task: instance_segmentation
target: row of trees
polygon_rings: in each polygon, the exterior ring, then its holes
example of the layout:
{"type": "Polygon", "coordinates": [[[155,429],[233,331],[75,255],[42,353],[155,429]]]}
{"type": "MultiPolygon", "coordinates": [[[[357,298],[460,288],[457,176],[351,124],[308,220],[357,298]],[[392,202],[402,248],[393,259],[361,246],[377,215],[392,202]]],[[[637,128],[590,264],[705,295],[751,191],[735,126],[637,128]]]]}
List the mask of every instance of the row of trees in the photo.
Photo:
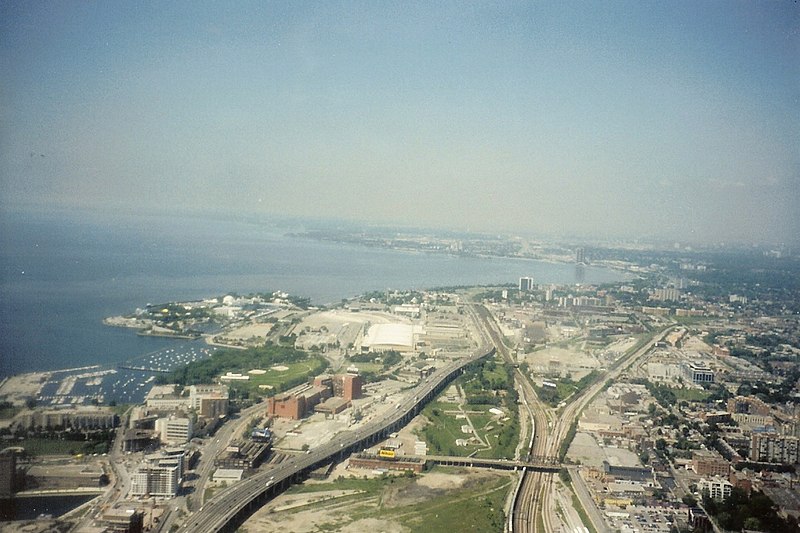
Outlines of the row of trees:
{"type": "Polygon", "coordinates": [[[754,491],[749,495],[743,490],[739,488],[733,488],[730,496],[723,501],[714,500],[706,494],[703,498],[703,505],[706,511],[714,517],[722,529],[733,531],[745,530],[781,533],[793,531],[798,531],[798,522],[791,514],[786,520],[780,517],[772,500],[762,492],[754,491]]]}

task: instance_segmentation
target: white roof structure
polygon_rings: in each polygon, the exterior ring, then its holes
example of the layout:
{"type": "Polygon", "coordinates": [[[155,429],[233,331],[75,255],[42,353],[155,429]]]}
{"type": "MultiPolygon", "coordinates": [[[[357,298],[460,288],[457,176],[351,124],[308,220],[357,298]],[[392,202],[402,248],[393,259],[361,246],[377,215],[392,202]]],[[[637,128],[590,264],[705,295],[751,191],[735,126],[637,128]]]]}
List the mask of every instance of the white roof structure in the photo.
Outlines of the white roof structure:
{"type": "Polygon", "coordinates": [[[411,351],[414,347],[414,334],[419,332],[421,328],[409,324],[395,323],[389,323],[385,324],[375,324],[370,326],[362,342],[362,348],[366,348],[370,351],[384,351],[388,350],[411,351]]]}

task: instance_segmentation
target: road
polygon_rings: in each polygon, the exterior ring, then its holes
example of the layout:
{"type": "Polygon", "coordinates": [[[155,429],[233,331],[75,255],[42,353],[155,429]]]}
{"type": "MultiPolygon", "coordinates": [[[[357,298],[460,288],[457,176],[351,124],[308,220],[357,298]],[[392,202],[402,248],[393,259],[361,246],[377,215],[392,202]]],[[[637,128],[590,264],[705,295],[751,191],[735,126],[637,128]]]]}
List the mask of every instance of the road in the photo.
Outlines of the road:
{"type": "Polygon", "coordinates": [[[269,469],[265,469],[217,494],[190,517],[184,525],[183,530],[198,533],[214,532],[235,526],[238,519],[244,518],[260,506],[264,500],[273,496],[287,487],[295,480],[303,479],[306,473],[330,461],[342,459],[354,451],[370,445],[410,421],[421,409],[424,404],[432,398],[469,363],[495,352],[484,345],[469,356],[452,362],[436,371],[428,378],[409,391],[405,399],[388,412],[373,420],[361,428],[340,433],[327,442],[311,450],[306,454],[284,461],[269,469]]]}
{"type": "Polygon", "coordinates": [[[203,447],[201,456],[195,471],[197,479],[194,483],[194,493],[187,503],[190,511],[194,511],[202,507],[204,500],[205,486],[213,471],[214,461],[221,451],[225,449],[237,434],[241,433],[244,427],[250,424],[257,414],[266,412],[266,406],[265,402],[259,402],[240,412],[238,418],[225,423],[203,447]]]}
{"type": "MultiPolygon", "coordinates": [[[[557,417],[553,409],[547,409],[539,400],[528,377],[517,369],[517,376],[523,402],[531,415],[534,432],[530,445],[530,454],[545,457],[558,456],[561,445],[568,436],[569,430],[587,404],[604,388],[607,381],[616,379],[619,375],[642,358],[672,328],[670,326],[654,334],[642,347],[619,360],[606,375],[581,393],[571,397],[568,404],[557,417]]],[[[560,520],[554,514],[556,496],[554,492],[555,482],[554,475],[546,472],[533,472],[523,469],[522,476],[515,498],[511,516],[507,524],[507,530],[517,532],[537,532],[541,529],[549,533],[560,529],[560,520]]],[[[484,306],[475,306],[475,310],[486,333],[508,364],[515,363],[503,341],[501,332],[490,312],[484,306]]],[[[580,497],[581,501],[595,529],[601,533],[607,530],[592,498],[580,497]]]]}
{"type": "MultiPolygon", "coordinates": [[[[637,362],[659,341],[663,338],[672,327],[672,325],[653,334],[640,348],[617,361],[609,372],[599,380],[576,396],[572,397],[571,401],[564,409],[559,417],[555,420],[553,438],[549,444],[551,453],[558,453],[561,444],[567,437],[571,426],[578,418],[585,407],[594,399],[597,394],[605,388],[607,382],[616,380],[620,375],[637,362]]],[[[597,508],[593,498],[589,496],[581,480],[575,480],[575,476],[579,475],[577,469],[572,469],[573,483],[580,500],[596,531],[603,533],[607,530],[605,523],[597,508]]]]}

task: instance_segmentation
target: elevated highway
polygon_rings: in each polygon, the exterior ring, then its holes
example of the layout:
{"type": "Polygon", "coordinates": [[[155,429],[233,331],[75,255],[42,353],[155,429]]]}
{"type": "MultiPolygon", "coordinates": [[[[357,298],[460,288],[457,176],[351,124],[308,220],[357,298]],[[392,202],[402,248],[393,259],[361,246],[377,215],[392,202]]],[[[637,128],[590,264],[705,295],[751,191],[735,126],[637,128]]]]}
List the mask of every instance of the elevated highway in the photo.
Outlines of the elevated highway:
{"type": "Polygon", "coordinates": [[[265,503],[294,483],[304,480],[310,472],[332,461],[340,461],[355,452],[374,445],[409,423],[422,409],[424,405],[440,393],[468,364],[495,353],[495,349],[484,345],[467,357],[452,362],[436,371],[424,381],[409,391],[405,399],[381,417],[372,421],[363,427],[338,434],[329,441],[321,444],[305,454],[285,461],[270,469],[261,471],[229,488],[209,501],[188,519],[181,530],[193,533],[208,533],[220,531],[233,531],[248,517],[265,503]]]}

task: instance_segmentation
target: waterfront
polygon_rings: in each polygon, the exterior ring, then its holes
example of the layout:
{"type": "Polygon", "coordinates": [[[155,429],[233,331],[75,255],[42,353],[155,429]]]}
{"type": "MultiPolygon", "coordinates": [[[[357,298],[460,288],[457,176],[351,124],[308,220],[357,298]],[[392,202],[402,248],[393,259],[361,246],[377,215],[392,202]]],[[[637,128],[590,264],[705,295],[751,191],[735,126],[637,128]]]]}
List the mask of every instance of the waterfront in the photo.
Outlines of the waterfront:
{"type": "Polygon", "coordinates": [[[620,272],[590,267],[578,271],[574,265],[505,258],[458,257],[442,254],[420,254],[285,237],[286,229],[262,224],[181,217],[161,217],[138,215],[116,216],[81,213],[25,214],[6,213],[2,219],[0,257],[0,323],[4,332],[0,339],[0,376],[78,366],[112,365],[175,347],[185,341],[136,335],[134,331],[102,325],[104,317],[128,313],[150,302],[191,300],[228,294],[283,290],[324,305],[371,290],[516,282],[520,276],[532,275],[537,283],[596,283],[622,279],[620,272]]]}
{"type": "Polygon", "coordinates": [[[0,501],[0,521],[13,520],[26,520],[35,519],[41,515],[57,517],[74,509],[95,497],[95,494],[89,495],[68,495],[46,496],[28,496],[18,497],[8,500],[0,501]]]}

